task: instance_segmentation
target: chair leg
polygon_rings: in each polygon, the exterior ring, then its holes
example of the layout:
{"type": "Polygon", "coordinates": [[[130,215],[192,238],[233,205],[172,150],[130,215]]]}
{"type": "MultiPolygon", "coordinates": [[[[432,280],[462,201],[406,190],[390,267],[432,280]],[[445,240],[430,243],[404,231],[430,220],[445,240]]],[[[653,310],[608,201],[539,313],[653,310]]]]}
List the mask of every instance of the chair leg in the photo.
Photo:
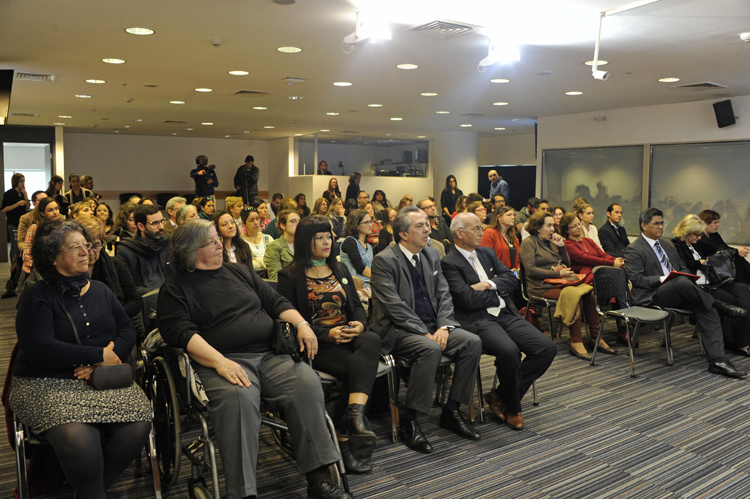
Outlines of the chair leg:
{"type": "Polygon", "coordinates": [[[445,366],[439,366],[436,372],[436,380],[437,380],[435,396],[434,405],[440,405],[442,401],[441,400],[441,395],[442,389],[445,379],[445,366]]]}
{"type": "Polygon", "coordinates": [[[442,384],[442,392],[440,402],[441,406],[445,404],[447,399],[447,395],[449,378],[449,369],[450,365],[446,365],[443,371],[442,384]]]}
{"type": "Polygon", "coordinates": [[[485,423],[484,416],[484,404],[482,388],[481,367],[479,367],[477,373],[477,385],[478,399],[479,415],[479,419],[480,423],[485,423]]]}
{"type": "Polygon", "coordinates": [[[160,477],[156,453],[154,428],[153,430],[153,423],[149,435],[146,449],[148,456],[148,460],[151,465],[151,470],[154,484],[155,498],[157,499],[161,499],[162,497],[160,477]]]}
{"type": "Polygon", "coordinates": [[[671,328],[665,327],[664,340],[666,349],[667,357],[667,366],[673,366],[674,362],[671,341],[671,328]]]}
{"type": "Polygon", "coordinates": [[[16,467],[18,483],[18,491],[20,499],[28,499],[28,490],[25,445],[24,441],[25,433],[23,425],[14,418],[16,461],[16,467]]]}
{"type": "Polygon", "coordinates": [[[398,441],[399,413],[397,404],[396,395],[398,388],[398,379],[395,362],[394,358],[390,355],[384,356],[386,364],[391,367],[387,375],[390,408],[391,412],[391,418],[392,440],[394,444],[398,441]]]}
{"type": "Polygon", "coordinates": [[[626,322],[628,348],[630,357],[631,369],[631,378],[635,378],[634,363],[634,345],[637,340],[637,335],[639,331],[640,322],[636,322],[633,334],[633,339],[630,338],[629,326],[626,322]]]}
{"type": "Polygon", "coordinates": [[[537,397],[537,391],[536,380],[534,380],[532,384],[533,404],[533,406],[537,406],[539,405],[537,397]]]}
{"type": "Polygon", "coordinates": [[[606,318],[602,318],[600,322],[600,328],[597,335],[596,341],[593,348],[592,358],[590,364],[592,366],[594,366],[597,353],[603,331],[606,318]]]}

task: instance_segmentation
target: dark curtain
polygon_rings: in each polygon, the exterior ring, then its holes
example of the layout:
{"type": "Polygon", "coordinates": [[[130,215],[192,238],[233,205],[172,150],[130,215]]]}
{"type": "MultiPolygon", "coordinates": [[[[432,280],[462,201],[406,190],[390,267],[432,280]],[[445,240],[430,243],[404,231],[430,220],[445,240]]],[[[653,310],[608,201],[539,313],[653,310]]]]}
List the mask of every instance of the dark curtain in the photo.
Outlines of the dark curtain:
{"type": "Polygon", "coordinates": [[[509,184],[510,192],[510,199],[506,199],[506,204],[511,206],[518,210],[526,206],[528,199],[535,195],[536,172],[536,165],[520,165],[516,166],[479,166],[479,173],[478,192],[486,197],[489,195],[490,183],[488,177],[488,172],[494,169],[509,184]]]}

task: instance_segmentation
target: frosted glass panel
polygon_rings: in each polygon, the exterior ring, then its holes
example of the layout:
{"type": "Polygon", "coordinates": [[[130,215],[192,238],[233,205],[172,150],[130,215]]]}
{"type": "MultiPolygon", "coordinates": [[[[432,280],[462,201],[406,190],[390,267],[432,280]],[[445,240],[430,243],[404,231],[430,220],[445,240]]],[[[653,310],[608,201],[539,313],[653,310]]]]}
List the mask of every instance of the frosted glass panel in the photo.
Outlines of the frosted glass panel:
{"type": "Polygon", "coordinates": [[[542,189],[543,197],[549,200],[550,206],[560,205],[567,211],[571,211],[573,202],[578,197],[585,197],[594,208],[594,224],[599,228],[606,220],[606,207],[613,203],[621,204],[624,213],[622,223],[631,235],[639,234],[638,215],[641,209],[643,158],[643,146],[626,147],[549,150],[543,151],[542,176],[542,189]]]}
{"type": "Polygon", "coordinates": [[[664,232],[671,236],[671,230],[687,213],[697,214],[704,209],[712,209],[721,215],[719,232],[727,243],[738,243],[745,244],[750,242],[750,171],[750,142],[726,142],[652,146],[651,191],[651,204],[663,211],[668,225],[664,232]]]}

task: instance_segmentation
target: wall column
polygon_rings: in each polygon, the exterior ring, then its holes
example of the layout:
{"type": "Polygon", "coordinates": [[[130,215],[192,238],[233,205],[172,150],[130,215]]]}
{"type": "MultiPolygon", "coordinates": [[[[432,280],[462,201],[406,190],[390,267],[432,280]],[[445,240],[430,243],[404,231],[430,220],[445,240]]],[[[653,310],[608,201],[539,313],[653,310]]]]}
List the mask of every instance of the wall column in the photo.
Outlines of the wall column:
{"type": "Polygon", "coordinates": [[[430,152],[435,169],[434,190],[436,200],[439,204],[441,191],[445,188],[445,178],[451,174],[456,177],[459,188],[466,194],[477,191],[478,181],[478,150],[479,136],[477,132],[458,131],[437,133],[435,136],[434,147],[430,152]]]}

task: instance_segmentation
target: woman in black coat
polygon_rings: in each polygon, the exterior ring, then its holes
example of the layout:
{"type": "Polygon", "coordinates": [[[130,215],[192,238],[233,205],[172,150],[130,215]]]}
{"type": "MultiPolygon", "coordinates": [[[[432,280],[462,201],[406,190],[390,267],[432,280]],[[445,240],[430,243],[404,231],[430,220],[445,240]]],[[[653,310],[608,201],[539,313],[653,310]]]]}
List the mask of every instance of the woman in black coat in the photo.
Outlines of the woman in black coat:
{"type": "Polygon", "coordinates": [[[458,198],[464,194],[457,186],[457,181],[455,175],[448,175],[446,179],[446,185],[441,195],[441,206],[442,210],[441,214],[449,227],[452,220],[452,214],[456,206],[458,198]]]}
{"type": "MultiPolygon", "coordinates": [[[[697,244],[700,249],[706,256],[730,248],[725,242],[718,232],[721,216],[717,211],[707,209],[700,212],[698,216],[706,225],[705,231],[697,244]]],[[[747,247],[740,246],[734,256],[734,260],[736,269],[736,275],[735,282],[740,282],[746,284],[750,284],[750,263],[746,259],[750,251],[747,247]]]]}
{"type": "Polygon", "coordinates": [[[278,292],[292,303],[311,327],[318,338],[319,350],[313,361],[313,368],[332,375],[345,382],[346,386],[334,413],[335,420],[340,421],[338,433],[341,451],[347,471],[358,473],[370,471],[371,467],[353,457],[349,451],[349,439],[374,442],[376,435],[368,429],[369,425],[364,412],[377,373],[380,350],[380,336],[366,328],[366,315],[351,276],[346,266],[337,261],[332,251],[333,245],[330,222],[326,217],[311,215],[300,222],[296,230],[293,263],[280,271],[278,278],[278,292]]]}

